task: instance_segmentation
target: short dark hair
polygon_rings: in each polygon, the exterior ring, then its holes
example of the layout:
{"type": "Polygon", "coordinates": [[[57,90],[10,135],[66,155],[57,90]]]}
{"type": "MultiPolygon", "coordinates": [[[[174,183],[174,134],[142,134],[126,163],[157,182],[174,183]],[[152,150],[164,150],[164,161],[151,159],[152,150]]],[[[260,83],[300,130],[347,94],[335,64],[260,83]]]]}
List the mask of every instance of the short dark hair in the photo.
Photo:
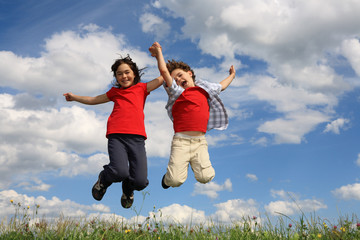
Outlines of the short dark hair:
{"type": "Polygon", "coordinates": [[[134,84],[136,84],[140,82],[141,81],[141,77],[143,74],[143,72],[142,71],[146,68],[139,69],[136,63],[134,62],[133,61],[129,55],[127,55],[127,57],[117,59],[111,67],[111,69],[115,78],[114,82],[113,80],[113,85],[119,87],[121,87],[119,83],[117,82],[116,77],[116,72],[118,68],[121,64],[125,64],[129,65],[129,66],[134,73],[135,77],[134,80],[134,84]]]}
{"type": "Polygon", "coordinates": [[[181,61],[175,61],[174,59],[170,60],[172,61],[168,60],[168,64],[167,62],[166,66],[169,72],[170,73],[176,69],[181,69],[187,72],[187,71],[191,71],[193,80],[195,81],[195,76],[194,72],[189,65],[181,61]]]}

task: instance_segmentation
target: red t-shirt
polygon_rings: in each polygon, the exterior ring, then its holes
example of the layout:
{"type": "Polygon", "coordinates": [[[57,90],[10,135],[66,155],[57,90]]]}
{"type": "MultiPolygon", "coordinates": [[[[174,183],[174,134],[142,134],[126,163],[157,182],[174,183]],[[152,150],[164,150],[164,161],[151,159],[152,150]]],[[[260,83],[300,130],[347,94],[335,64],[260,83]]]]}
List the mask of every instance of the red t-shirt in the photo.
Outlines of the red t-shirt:
{"type": "Polygon", "coordinates": [[[111,114],[108,119],[107,126],[107,131],[106,136],[108,137],[109,134],[119,133],[126,134],[134,134],[143,136],[146,138],[145,126],[144,121],[144,107],[146,98],[149,94],[147,91],[147,83],[139,83],[137,84],[125,89],[112,87],[106,94],[109,99],[114,102],[113,110],[111,114]]]}
{"type": "Polygon", "coordinates": [[[209,95],[205,90],[196,86],[185,89],[175,102],[172,109],[173,121],[173,125],[175,133],[177,132],[190,131],[196,131],[207,132],[207,125],[209,118],[209,108],[208,99],[209,95]]]}

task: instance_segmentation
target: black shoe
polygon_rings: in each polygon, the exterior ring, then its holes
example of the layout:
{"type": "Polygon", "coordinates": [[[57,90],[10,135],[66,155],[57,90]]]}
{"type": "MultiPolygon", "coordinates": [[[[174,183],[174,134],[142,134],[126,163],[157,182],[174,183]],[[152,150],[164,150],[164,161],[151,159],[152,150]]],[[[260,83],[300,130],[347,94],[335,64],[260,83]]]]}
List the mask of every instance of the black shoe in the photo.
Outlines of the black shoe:
{"type": "Polygon", "coordinates": [[[164,175],[162,179],[162,180],[161,184],[164,189],[168,189],[170,187],[166,185],[164,181],[165,175],[164,175]]]}
{"type": "Polygon", "coordinates": [[[102,199],[106,192],[106,190],[108,186],[105,186],[102,182],[103,175],[103,171],[101,171],[99,175],[98,180],[94,185],[92,189],[92,195],[94,199],[100,201],[102,199]]]}
{"type": "Polygon", "coordinates": [[[134,193],[133,193],[129,196],[128,196],[123,193],[121,199],[121,204],[123,208],[130,208],[132,205],[134,201],[134,193]]]}

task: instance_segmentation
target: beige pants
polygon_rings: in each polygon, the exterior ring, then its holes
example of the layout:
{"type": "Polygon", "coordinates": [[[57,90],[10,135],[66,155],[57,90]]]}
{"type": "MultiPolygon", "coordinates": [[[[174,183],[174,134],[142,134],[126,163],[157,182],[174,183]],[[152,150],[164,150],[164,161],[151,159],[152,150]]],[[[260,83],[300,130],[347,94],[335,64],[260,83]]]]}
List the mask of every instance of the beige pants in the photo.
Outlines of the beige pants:
{"type": "Polygon", "coordinates": [[[211,164],[209,157],[208,148],[207,142],[205,136],[195,137],[187,136],[176,134],[173,138],[172,142],[170,159],[168,164],[167,171],[165,175],[164,181],[167,186],[177,187],[184,183],[187,178],[188,172],[188,168],[189,164],[190,164],[195,176],[196,180],[201,183],[205,183],[209,182],[213,179],[215,175],[215,171],[211,164]]]}

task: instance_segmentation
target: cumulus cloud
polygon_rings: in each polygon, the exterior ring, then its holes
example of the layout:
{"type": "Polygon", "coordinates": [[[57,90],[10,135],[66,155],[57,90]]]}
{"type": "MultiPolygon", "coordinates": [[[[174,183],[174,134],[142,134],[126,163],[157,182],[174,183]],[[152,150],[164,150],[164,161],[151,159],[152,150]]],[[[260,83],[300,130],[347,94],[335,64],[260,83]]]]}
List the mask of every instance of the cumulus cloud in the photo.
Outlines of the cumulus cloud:
{"type": "Polygon", "coordinates": [[[236,145],[240,144],[244,142],[244,139],[236,134],[226,134],[219,132],[212,131],[206,135],[206,138],[209,146],[216,147],[221,147],[227,145],[236,145]]]}
{"type": "Polygon", "coordinates": [[[151,216],[155,215],[156,219],[160,219],[165,222],[170,223],[178,223],[183,225],[196,224],[205,224],[207,223],[212,224],[215,222],[221,224],[230,224],[238,221],[242,221],[246,218],[254,216],[259,216],[258,204],[255,200],[251,199],[246,200],[240,199],[235,199],[220,203],[215,204],[216,210],[214,213],[207,216],[205,215],[204,211],[194,209],[190,207],[185,205],[173,204],[159,209],[156,213],[152,212],[148,214],[151,216]]]}
{"type": "Polygon", "coordinates": [[[154,60],[146,52],[142,52],[128,44],[124,35],[119,35],[112,33],[110,29],[105,29],[92,24],[82,26],[76,31],[65,31],[54,34],[46,39],[39,57],[29,57],[17,56],[15,53],[7,51],[0,51],[0,58],[3,63],[0,67],[0,72],[3,76],[0,80],[0,85],[10,87],[27,93],[34,96],[41,95],[50,98],[62,98],[62,93],[69,91],[82,95],[90,95],[101,94],[108,90],[110,84],[113,79],[110,67],[113,63],[114,59],[118,58],[120,54],[126,56],[128,53],[140,67],[144,67],[154,60]]]}
{"type": "Polygon", "coordinates": [[[22,182],[17,185],[17,187],[20,187],[24,189],[24,190],[31,191],[48,191],[51,187],[51,185],[43,183],[43,181],[37,178],[34,178],[30,180],[32,181],[26,182],[22,182]]]}
{"type": "Polygon", "coordinates": [[[220,222],[227,223],[231,223],[235,221],[240,221],[250,216],[259,216],[258,204],[255,200],[251,199],[247,200],[237,199],[232,199],[234,200],[229,200],[225,202],[217,204],[214,205],[217,209],[215,213],[211,215],[211,218],[216,221],[222,223],[220,222]]]}
{"type": "Polygon", "coordinates": [[[352,39],[347,39],[343,41],[341,46],[341,50],[344,56],[347,58],[351,65],[354,70],[359,77],[360,75],[360,42],[358,38],[350,38],[352,39]]]}
{"type": "MultiPolygon", "coordinates": [[[[86,158],[81,157],[80,154],[90,154],[99,151],[106,152],[106,144],[104,136],[104,130],[106,125],[105,118],[100,115],[96,115],[94,111],[88,111],[82,108],[75,106],[68,108],[42,110],[20,109],[15,108],[16,96],[5,94],[0,95],[4,101],[0,113],[0,123],[2,127],[0,130],[0,160],[2,163],[2,167],[0,171],[2,180],[0,186],[5,187],[12,183],[11,180],[16,181],[27,182],[26,177],[31,177],[42,172],[59,172],[63,175],[73,176],[74,175],[97,172],[104,162],[105,157],[100,161],[92,162],[93,156],[86,158]]],[[[41,188],[46,189],[48,185],[44,184],[41,188]]],[[[38,188],[38,184],[34,185],[38,188]]],[[[27,188],[34,188],[27,186],[27,188]]]]}
{"type": "MultiPolygon", "coordinates": [[[[0,84],[5,90],[0,96],[0,160],[2,166],[0,173],[0,187],[5,188],[13,184],[28,190],[37,191],[47,191],[50,187],[47,183],[34,181],[34,177],[42,173],[47,173],[53,176],[76,176],[82,174],[97,174],[109,160],[107,155],[106,122],[112,108],[111,102],[97,106],[89,106],[64,100],[63,93],[70,91],[80,95],[96,96],[107,91],[113,78],[110,68],[119,53],[125,56],[128,52],[139,67],[144,67],[154,63],[152,59],[147,52],[143,52],[129,45],[123,35],[116,35],[109,29],[100,28],[96,25],[90,24],[81,26],[75,31],[66,31],[55,33],[44,40],[43,50],[38,57],[24,57],[8,51],[0,51],[0,71],[1,75],[0,84]],[[15,90],[10,93],[5,92],[7,88],[15,90]]],[[[146,125],[149,135],[154,135],[157,139],[147,143],[148,156],[166,156],[170,148],[170,137],[164,132],[172,132],[170,121],[165,116],[165,102],[159,102],[152,104],[150,100],[156,100],[157,94],[152,94],[148,99],[149,105],[146,109],[146,125]]],[[[142,80],[147,82],[146,73],[142,80]]]]}
{"type": "Polygon", "coordinates": [[[332,194],[336,196],[337,198],[347,200],[360,200],[360,183],[353,183],[355,184],[351,184],[343,186],[332,191],[332,194]]]}
{"type": "Polygon", "coordinates": [[[251,139],[251,143],[254,145],[267,146],[268,142],[268,139],[265,137],[261,137],[259,138],[253,138],[251,139]]]}
{"type": "Polygon", "coordinates": [[[170,32],[170,26],[169,24],[159,17],[153,14],[149,13],[146,13],[141,16],[139,20],[142,26],[142,31],[146,33],[150,33],[155,35],[155,39],[161,40],[165,39],[170,32]]]}
{"type": "Polygon", "coordinates": [[[320,200],[314,199],[302,199],[297,195],[293,193],[289,192],[285,192],[284,190],[271,190],[271,195],[275,198],[281,198],[281,200],[273,201],[266,205],[264,207],[267,212],[272,215],[276,215],[280,214],[288,216],[304,212],[312,212],[316,211],[320,209],[326,209],[327,205],[320,200]]]}
{"type": "Polygon", "coordinates": [[[221,191],[227,190],[228,191],[232,191],[232,183],[230,179],[226,179],[224,183],[225,184],[220,185],[213,181],[206,184],[202,184],[197,182],[194,186],[194,190],[192,194],[193,196],[196,195],[205,195],[209,197],[210,198],[214,199],[218,197],[218,192],[221,191]]]}
{"type": "Polygon", "coordinates": [[[173,135],[173,127],[172,122],[168,116],[165,109],[166,101],[156,101],[154,102],[148,102],[145,106],[144,112],[146,117],[145,120],[145,125],[147,134],[149,137],[146,141],[147,156],[151,157],[153,156],[168,157],[170,154],[171,143],[173,135]]]}
{"type": "Polygon", "coordinates": [[[246,178],[253,182],[258,180],[258,177],[254,174],[249,174],[251,173],[247,174],[246,173],[246,178]]]}
{"type": "Polygon", "coordinates": [[[324,132],[331,132],[336,134],[340,134],[340,129],[347,127],[345,126],[351,121],[348,119],[340,118],[335,120],[330,123],[327,124],[325,129],[324,132]]]}
{"type": "Polygon", "coordinates": [[[156,211],[149,212],[147,217],[140,215],[127,219],[121,216],[111,212],[110,208],[102,204],[98,204],[84,205],[67,199],[63,200],[56,197],[48,198],[41,196],[35,197],[31,197],[24,194],[20,194],[13,190],[0,191],[0,219],[7,217],[12,217],[16,208],[25,209],[29,206],[29,211],[33,212],[39,206],[37,213],[46,219],[63,216],[71,218],[84,218],[88,219],[95,218],[110,221],[117,221],[119,220],[131,223],[135,223],[144,222],[150,216],[150,220],[155,218],[164,223],[172,223],[184,225],[213,223],[214,219],[220,223],[232,223],[235,221],[240,221],[249,216],[259,216],[258,205],[255,200],[251,199],[247,200],[236,199],[221,203],[215,204],[216,210],[212,215],[206,215],[204,211],[192,208],[186,205],[174,204],[160,208],[156,211]]]}
{"type": "Polygon", "coordinates": [[[329,63],[332,56],[337,57],[339,53],[344,55],[356,72],[359,72],[358,55],[359,43],[358,38],[353,38],[359,34],[356,22],[360,22],[360,17],[357,13],[360,9],[359,4],[349,0],[344,2],[328,1],[305,2],[298,0],[289,2],[285,0],[275,1],[252,0],[246,1],[234,1],[228,0],[220,2],[202,0],[186,4],[182,1],[171,1],[159,0],[152,6],[172,12],[170,16],[184,19],[184,25],[181,29],[183,36],[197,43],[202,52],[221,59],[225,62],[236,62],[236,55],[244,55],[265,62],[268,67],[262,75],[252,75],[246,88],[249,93],[241,96],[255,96],[256,99],[270,103],[279,114],[276,119],[270,119],[260,125],[258,131],[275,136],[275,143],[300,143],[305,139],[305,135],[313,130],[320,124],[332,120],[334,107],[338,104],[338,98],[346,91],[351,90],[354,86],[336,72],[329,63]],[[297,125],[303,121],[307,121],[301,126],[297,125]],[[204,12],[203,5],[208,6],[204,12]]]}
{"type": "Polygon", "coordinates": [[[192,224],[190,223],[198,224],[205,223],[207,219],[206,220],[205,212],[200,210],[197,210],[188,206],[184,205],[183,206],[179,204],[172,204],[172,205],[165,207],[161,208],[158,212],[154,213],[149,213],[150,216],[155,216],[157,220],[158,219],[161,219],[167,222],[174,222],[178,224],[187,225],[192,224]]]}
{"type": "Polygon", "coordinates": [[[33,197],[18,193],[12,190],[6,190],[0,192],[0,215],[2,219],[6,216],[10,216],[14,214],[15,208],[26,209],[28,206],[30,211],[32,214],[37,205],[39,206],[38,212],[39,216],[43,215],[48,218],[53,217],[58,217],[62,214],[67,217],[74,217],[78,218],[87,216],[89,214],[94,212],[105,213],[109,213],[110,209],[106,206],[102,204],[85,205],[79,204],[70,200],[62,200],[56,197],[52,197],[50,200],[42,196],[33,197]],[[14,206],[12,207],[11,200],[14,206]]]}
{"type": "Polygon", "coordinates": [[[304,135],[314,129],[316,125],[329,120],[329,116],[317,111],[309,110],[303,110],[305,111],[292,112],[291,114],[287,114],[286,118],[281,118],[263,123],[262,125],[258,127],[258,131],[261,132],[271,134],[275,136],[275,143],[278,144],[289,143],[293,143],[298,144],[302,142],[304,135]]]}

